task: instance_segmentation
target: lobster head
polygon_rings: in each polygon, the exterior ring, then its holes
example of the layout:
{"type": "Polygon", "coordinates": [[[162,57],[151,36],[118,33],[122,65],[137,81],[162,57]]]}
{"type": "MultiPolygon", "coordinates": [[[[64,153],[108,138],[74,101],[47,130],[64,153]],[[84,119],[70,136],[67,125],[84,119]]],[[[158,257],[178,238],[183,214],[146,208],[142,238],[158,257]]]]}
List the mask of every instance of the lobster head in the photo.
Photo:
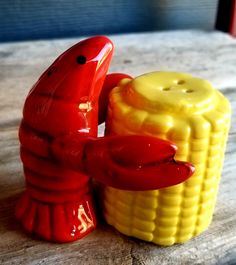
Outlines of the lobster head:
{"type": "Polygon", "coordinates": [[[42,75],[34,86],[31,91],[37,93],[44,94],[72,102],[80,103],[91,102],[95,101],[100,93],[113,53],[113,44],[106,36],[97,36],[82,41],[76,44],[60,55],[42,75]]]}
{"type": "Polygon", "coordinates": [[[98,36],[84,40],[73,46],[57,58],[53,63],[42,75],[31,90],[26,100],[23,114],[26,122],[32,127],[46,133],[51,136],[56,136],[70,132],[81,131],[96,136],[97,132],[98,116],[98,105],[99,97],[113,53],[113,43],[106,37],[98,36]]]}

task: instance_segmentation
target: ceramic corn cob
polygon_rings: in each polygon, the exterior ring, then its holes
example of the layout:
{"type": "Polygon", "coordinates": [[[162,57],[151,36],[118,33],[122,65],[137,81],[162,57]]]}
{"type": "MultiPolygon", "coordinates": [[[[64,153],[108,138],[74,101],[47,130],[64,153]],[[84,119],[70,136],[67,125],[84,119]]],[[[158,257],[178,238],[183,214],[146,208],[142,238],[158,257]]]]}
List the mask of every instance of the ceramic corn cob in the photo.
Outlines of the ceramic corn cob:
{"type": "Polygon", "coordinates": [[[212,219],[223,161],[226,141],[230,124],[230,105],[226,98],[206,81],[201,79],[195,78],[188,74],[169,72],[153,72],[136,78],[132,80],[124,79],[111,91],[106,129],[106,135],[122,135],[137,134],[148,135],[170,140],[176,144],[178,148],[175,159],[186,161],[193,163],[196,169],[194,174],[186,181],[180,184],[170,187],[157,190],[143,191],[126,191],[105,186],[102,191],[104,216],[108,223],[124,234],[162,245],[171,245],[175,243],[182,243],[199,234],[207,228],[212,219]]]}

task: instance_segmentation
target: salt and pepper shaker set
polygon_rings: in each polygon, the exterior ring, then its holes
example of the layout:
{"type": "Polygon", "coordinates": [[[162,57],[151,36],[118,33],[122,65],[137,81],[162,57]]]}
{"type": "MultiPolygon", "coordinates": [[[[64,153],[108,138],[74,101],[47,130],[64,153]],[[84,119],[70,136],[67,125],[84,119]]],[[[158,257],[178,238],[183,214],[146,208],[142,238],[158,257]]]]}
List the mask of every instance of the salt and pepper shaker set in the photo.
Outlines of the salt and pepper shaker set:
{"type": "Polygon", "coordinates": [[[230,125],[230,105],[227,99],[208,82],[185,73],[169,72],[152,72],[134,78],[122,73],[107,74],[113,51],[113,44],[107,37],[97,36],[80,42],[63,53],[42,75],[33,87],[26,99],[23,111],[23,117],[19,131],[22,159],[26,184],[26,189],[16,207],[16,215],[27,232],[47,240],[57,242],[69,242],[81,238],[95,229],[97,222],[92,193],[92,178],[99,183],[100,200],[105,220],[123,234],[166,246],[176,243],[182,243],[203,232],[211,224],[224,157],[224,152],[230,125]],[[98,124],[106,121],[105,137],[97,137],[98,124]]]}

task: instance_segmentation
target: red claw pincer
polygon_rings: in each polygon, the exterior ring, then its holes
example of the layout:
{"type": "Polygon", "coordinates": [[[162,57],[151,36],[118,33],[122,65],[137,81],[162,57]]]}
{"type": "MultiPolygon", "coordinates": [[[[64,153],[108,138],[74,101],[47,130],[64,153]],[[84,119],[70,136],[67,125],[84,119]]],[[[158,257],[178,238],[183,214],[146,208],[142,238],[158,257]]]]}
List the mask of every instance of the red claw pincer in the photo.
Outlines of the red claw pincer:
{"type": "Polygon", "coordinates": [[[94,139],[87,139],[83,141],[74,135],[69,138],[61,138],[54,142],[53,149],[56,157],[65,162],[67,166],[88,174],[95,179],[106,185],[125,190],[135,190],[140,191],[158,189],[167,187],[181,183],[190,177],[194,171],[194,167],[189,163],[174,160],[174,156],[178,147],[168,141],[148,136],[133,135],[125,136],[110,136],[94,139]]]}

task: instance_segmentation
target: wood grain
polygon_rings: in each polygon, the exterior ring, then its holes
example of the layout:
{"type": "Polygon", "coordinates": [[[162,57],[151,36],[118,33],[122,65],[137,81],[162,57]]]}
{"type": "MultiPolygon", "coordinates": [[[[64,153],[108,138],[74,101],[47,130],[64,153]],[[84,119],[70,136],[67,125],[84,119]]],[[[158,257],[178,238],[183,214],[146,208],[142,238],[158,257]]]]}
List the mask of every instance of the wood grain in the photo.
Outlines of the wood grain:
{"type": "Polygon", "coordinates": [[[207,264],[235,264],[236,260],[236,183],[235,179],[236,163],[236,63],[236,40],[223,33],[195,31],[170,32],[111,36],[116,46],[115,54],[110,71],[122,71],[133,75],[137,75],[154,70],[173,70],[189,72],[195,75],[208,79],[220,89],[231,102],[233,111],[232,122],[220,187],[213,222],[207,231],[183,245],[176,245],[166,248],[147,243],[121,235],[102,221],[96,231],[83,239],[69,244],[54,244],[34,239],[24,233],[14,217],[14,210],[15,204],[24,187],[24,182],[21,164],[18,153],[19,145],[17,135],[24,100],[30,88],[44,69],[64,50],[80,39],[73,39],[49,41],[25,42],[0,45],[0,239],[0,264],[120,264],[207,264]]]}

